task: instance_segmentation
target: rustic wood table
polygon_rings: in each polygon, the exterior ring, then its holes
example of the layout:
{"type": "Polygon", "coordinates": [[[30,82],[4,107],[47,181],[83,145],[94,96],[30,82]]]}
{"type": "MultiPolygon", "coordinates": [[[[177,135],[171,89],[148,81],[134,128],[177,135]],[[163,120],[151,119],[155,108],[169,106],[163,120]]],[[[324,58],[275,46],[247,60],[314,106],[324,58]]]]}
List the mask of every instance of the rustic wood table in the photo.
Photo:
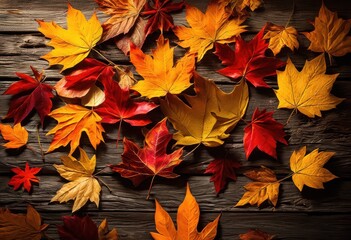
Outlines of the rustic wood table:
{"type": "MultiPolygon", "coordinates": [[[[182,176],[172,180],[156,178],[150,200],[145,200],[150,182],[147,181],[135,189],[129,180],[121,178],[118,174],[107,171],[100,177],[111,187],[112,193],[103,187],[99,209],[93,204],[88,204],[79,212],[89,214],[95,222],[100,222],[104,218],[108,219],[109,227],[117,227],[120,239],[151,239],[149,232],[155,230],[154,217],[155,205],[153,199],[157,198],[174,219],[179,205],[184,198],[186,182],[190,183],[192,191],[201,208],[200,229],[222,212],[217,239],[239,239],[238,235],[252,228],[257,228],[275,235],[280,239],[338,239],[345,240],[351,237],[351,53],[343,57],[336,58],[333,66],[328,68],[328,73],[340,73],[331,92],[337,96],[346,99],[334,109],[324,112],[321,118],[310,119],[300,114],[295,115],[285,127],[289,146],[278,145],[278,160],[272,159],[263,154],[255,153],[249,161],[245,160],[242,140],[244,124],[240,123],[223,147],[210,149],[202,146],[175,170],[182,176]],[[250,181],[242,173],[251,167],[263,165],[271,168],[284,178],[289,172],[289,158],[293,151],[305,145],[311,151],[316,148],[326,151],[337,152],[325,167],[340,178],[325,184],[325,190],[318,190],[307,188],[300,193],[290,179],[281,185],[279,201],[275,209],[267,204],[260,208],[254,207],[233,208],[244,192],[243,186],[250,181]],[[209,162],[216,157],[222,156],[224,152],[229,157],[239,160],[243,167],[239,169],[237,182],[229,182],[227,189],[217,196],[209,175],[203,174],[209,162]]],[[[48,84],[54,85],[61,77],[58,68],[48,68],[47,62],[39,58],[51,50],[45,45],[46,39],[37,30],[37,24],[33,19],[43,19],[47,21],[54,21],[61,25],[66,26],[67,0],[0,0],[0,90],[1,94],[12,83],[17,80],[15,72],[31,74],[29,65],[46,71],[48,84]]],[[[52,165],[60,162],[60,156],[67,154],[67,149],[61,149],[45,156],[47,162],[43,163],[40,157],[27,149],[21,152],[0,149],[0,161],[8,165],[0,164],[0,207],[6,207],[15,212],[25,212],[28,203],[32,204],[42,216],[44,223],[50,224],[46,234],[54,239],[58,239],[56,225],[62,224],[61,216],[71,215],[72,201],[66,204],[48,203],[65,181],[59,176],[52,165]],[[40,174],[40,184],[35,186],[31,194],[21,191],[15,191],[7,184],[11,176],[10,164],[23,167],[26,161],[32,166],[44,167],[40,174]]],[[[292,1],[267,0],[262,8],[252,13],[246,23],[249,27],[247,32],[243,34],[245,39],[251,39],[267,21],[284,26],[292,10],[292,1]]],[[[271,89],[255,89],[250,85],[250,101],[245,119],[249,119],[255,107],[264,108],[275,112],[274,117],[280,122],[285,123],[290,114],[291,110],[276,110],[278,103],[276,96],[271,89]]],[[[307,20],[313,20],[318,13],[322,1],[315,0],[295,0],[295,12],[290,23],[300,32],[310,31],[314,28],[307,20]]],[[[117,126],[106,126],[108,132],[105,136],[106,143],[99,146],[97,152],[97,172],[109,164],[121,161],[122,146],[115,148],[117,126]]],[[[222,67],[216,56],[210,50],[197,67],[197,71],[202,75],[212,79],[224,90],[229,91],[233,86],[233,82],[215,72],[222,67]]],[[[318,54],[306,50],[310,42],[300,33],[299,38],[301,47],[294,53],[285,49],[279,56],[284,60],[289,55],[300,70],[306,59],[311,59],[318,54]]],[[[351,0],[324,0],[325,4],[333,11],[337,11],[341,18],[351,19],[351,0]]],[[[37,140],[36,129],[40,119],[34,114],[23,123],[29,132],[29,144],[35,148],[39,148],[37,140]]],[[[111,44],[101,49],[113,61],[122,65],[130,65],[128,58],[111,44]]],[[[97,7],[92,0],[71,0],[73,7],[82,10],[88,18],[97,7]]],[[[57,123],[52,119],[47,119],[43,128],[38,129],[44,150],[48,148],[52,137],[45,134],[57,123]]],[[[141,134],[124,124],[122,135],[142,141],[141,134]]],[[[5,116],[8,108],[9,96],[0,95],[0,116],[5,116]]],[[[143,48],[148,52],[155,44],[156,34],[149,37],[143,48]]],[[[185,11],[174,15],[176,25],[185,24],[185,11]]],[[[187,1],[205,11],[207,1],[197,0],[187,1]]],[[[276,76],[266,79],[272,88],[277,89],[276,76]]],[[[94,152],[87,140],[82,140],[90,157],[94,152]]],[[[178,57],[184,54],[184,49],[177,47],[175,52],[178,57]]],[[[99,11],[99,19],[107,18],[99,11]]],[[[171,34],[166,36],[175,39],[171,34]]]]}

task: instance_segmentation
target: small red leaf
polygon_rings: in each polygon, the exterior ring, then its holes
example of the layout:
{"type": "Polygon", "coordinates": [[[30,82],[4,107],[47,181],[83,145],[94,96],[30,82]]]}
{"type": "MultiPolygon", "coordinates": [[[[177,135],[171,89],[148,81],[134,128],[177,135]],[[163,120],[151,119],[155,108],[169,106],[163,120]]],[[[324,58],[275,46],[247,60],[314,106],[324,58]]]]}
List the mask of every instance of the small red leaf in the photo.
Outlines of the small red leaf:
{"type": "Polygon", "coordinates": [[[80,217],[76,216],[63,216],[62,218],[63,222],[63,226],[57,226],[58,232],[61,240],[98,240],[98,228],[97,226],[92,220],[89,216],[80,217]]]}
{"type": "Polygon", "coordinates": [[[16,174],[16,175],[12,177],[8,183],[11,187],[12,185],[15,191],[16,190],[23,184],[24,189],[28,192],[30,192],[32,186],[31,182],[34,182],[39,183],[39,178],[35,176],[42,168],[35,168],[37,167],[30,168],[30,167],[27,161],[26,164],[24,171],[18,167],[14,168],[10,170],[16,174]]]}

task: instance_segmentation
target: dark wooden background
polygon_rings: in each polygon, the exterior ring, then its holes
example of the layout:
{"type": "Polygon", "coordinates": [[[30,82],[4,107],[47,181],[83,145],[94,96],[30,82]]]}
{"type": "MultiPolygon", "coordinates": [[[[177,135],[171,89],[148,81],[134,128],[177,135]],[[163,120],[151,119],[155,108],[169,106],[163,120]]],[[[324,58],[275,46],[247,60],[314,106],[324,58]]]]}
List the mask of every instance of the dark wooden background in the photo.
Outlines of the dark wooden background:
{"type": "MultiPolygon", "coordinates": [[[[340,73],[332,91],[334,95],[347,99],[334,110],[323,112],[322,118],[310,119],[299,114],[295,115],[285,127],[289,146],[278,145],[278,161],[256,152],[250,161],[245,160],[242,140],[244,124],[240,124],[232,133],[223,147],[211,149],[201,147],[186,159],[175,171],[183,176],[175,180],[156,179],[150,200],[145,200],[149,183],[148,181],[135,189],[130,182],[106,170],[101,177],[112,189],[112,194],[103,186],[99,209],[93,204],[87,204],[80,213],[88,213],[97,223],[107,217],[110,226],[118,229],[120,239],[150,239],[149,231],[155,231],[154,220],[154,198],[158,199],[175,220],[176,210],[184,197],[186,182],[190,183],[191,189],[201,208],[200,230],[222,212],[218,232],[218,239],[238,239],[238,235],[254,227],[274,234],[281,239],[350,239],[351,235],[351,99],[351,59],[350,55],[336,58],[333,66],[328,68],[328,73],[340,73]],[[244,192],[243,187],[249,180],[241,174],[247,168],[264,165],[275,170],[280,178],[289,174],[289,158],[292,152],[305,144],[310,152],[316,148],[327,151],[336,151],[335,155],[325,166],[339,178],[324,185],[326,190],[317,190],[305,188],[301,194],[290,179],[283,182],[280,188],[280,197],[276,208],[266,205],[260,208],[255,207],[233,208],[244,192]],[[243,166],[238,172],[238,180],[230,183],[225,191],[217,196],[209,175],[205,175],[204,171],[210,161],[215,157],[222,156],[224,151],[227,157],[241,161],[243,166]]],[[[47,62],[38,58],[51,50],[45,44],[46,40],[37,30],[37,24],[34,19],[53,21],[65,26],[67,4],[66,0],[0,0],[0,93],[18,78],[13,74],[17,71],[30,74],[30,65],[40,69],[46,69],[47,83],[54,85],[60,77],[58,68],[48,68],[47,62]]],[[[54,239],[58,238],[56,225],[61,223],[61,216],[71,214],[72,201],[66,204],[48,204],[55,193],[66,181],[59,176],[53,167],[52,163],[60,163],[60,156],[68,153],[67,148],[47,155],[45,165],[40,157],[27,149],[21,152],[7,151],[2,148],[0,152],[0,161],[8,165],[0,164],[0,207],[6,207],[15,212],[25,212],[27,203],[32,204],[41,214],[45,223],[50,224],[47,235],[54,239]],[[40,184],[36,186],[31,194],[14,190],[6,184],[12,175],[10,165],[23,167],[27,160],[31,166],[44,167],[40,174],[40,184]]],[[[255,12],[246,23],[249,27],[248,32],[243,34],[244,38],[251,39],[267,21],[284,26],[289,17],[292,7],[292,1],[267,0],[262,8],[255,12]]],[[[275,111],[274,118],[285,124],[291,110],[276,110],[278,103],[273,91],[269,89],[256,89],[250,86],[250,103],[245,117],[248,121],[255,107],[275,111]]],[[[296,5],[294,14],[290,24],[300,32],[314,29],[306,20],[314,20],[322,3],[318,0],[295,0],[296,5]]],[[[97,152],[97,171],[102,169],[108,164],[120,162],[122,148],[115,149],[117,126],[107,126],[106,143],[99,146],[97,152]]],[[[214,79],[223,90],[230,91],[234,85],[228,79],[214,72],[222,67],[210,50],[205,57],[197,66],[197,71],[204,76],[214,79]]],[[[293,54],[289,51],[284,51],[278,56],[285,60],[288,54],[299,69],[303,66],[305,59],[310,59],[317,55],[307,50],[309,42],[300,34],[300,49],[293,54]]],[[[325,4],[333,11],[338,11],[340,17],[351,18],[351,0],[324,0],[325,4]]],[[[33,114],[31,118],[23,123],[30,133],[29,145],[39,150],[36,136],[36,127],[39,123],[37,115],[33,114]]],[[[126,57],[111,44],[101,49],[113,61],[122,65],[131,65],[126,57]]],[[[71,0],[72,6],[82,10],[89,18],[97,5],[91,0],[71,0]]],[[[47,119],[44,128],[39,130],[44,150],[48,149],[52,136],[44,135],[57,123],[52,119],[47,119]]],[[[124,123],[122,135],[140,140],[139,129],[135,130],[124,123]]],[[[0,95],[0,116],[5,116],[8,108],[9,97],[0,95]]],[[[157,34],[149,37],[144,47],[145,52],[155,45],[157,34]]],[[[174,15],[176,24],[185,24],[185,11],[174,15]]],[[[199,0],[187,1],[203,10],[208,2],[199,0]]],[[[85,139],[81,142],[90,157],[94,152],[85,139]]],[[[266,79],[273,88],[277,88],[276,77],[266,79]]],[[[181,56],[185,51],[179,47],[175,49],[177,57],[181,56]]],[[[98,15],[101,21],[107,17],[100,13],[98,15]]],[[[156,120],[159,113],[157,109],[154,115],[156,120]]]]}

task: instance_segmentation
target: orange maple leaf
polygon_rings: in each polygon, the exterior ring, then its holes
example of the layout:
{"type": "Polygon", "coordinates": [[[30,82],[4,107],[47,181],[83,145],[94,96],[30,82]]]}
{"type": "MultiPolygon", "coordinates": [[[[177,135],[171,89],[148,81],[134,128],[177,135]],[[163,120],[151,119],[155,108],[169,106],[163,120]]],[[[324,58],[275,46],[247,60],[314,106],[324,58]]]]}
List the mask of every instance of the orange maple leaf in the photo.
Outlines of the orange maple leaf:
{"type": "Polygon", "coordinates": [[[28,134],[27,130],[18,123],[12,128],[10,125],[6,125],[0,124],[0,131],[4,139],[4,140],[8,141],[7,143],[3,144],[4,147],[8,149],[19,148],[27,144],[28,138],[28,134]]]}
{"type": "Polygon", "coordinates": [[[50,116],[58,121],[57,126],[50,130],[46,135],[55,134],[53,139],[47,152],[50,152],[62,146],[67,146],[69,142],[71,148],[69,154],[72,154],[79,145],[80,140],[82,132],[86,132],[87,136],[95,150],[97,146],[101,141],[104,141],[102,134],[104,130],[101,124],[102,118],[95,112],[81,106],[70,104],[64,106],[54,110],[48,115],[50,116]]]}

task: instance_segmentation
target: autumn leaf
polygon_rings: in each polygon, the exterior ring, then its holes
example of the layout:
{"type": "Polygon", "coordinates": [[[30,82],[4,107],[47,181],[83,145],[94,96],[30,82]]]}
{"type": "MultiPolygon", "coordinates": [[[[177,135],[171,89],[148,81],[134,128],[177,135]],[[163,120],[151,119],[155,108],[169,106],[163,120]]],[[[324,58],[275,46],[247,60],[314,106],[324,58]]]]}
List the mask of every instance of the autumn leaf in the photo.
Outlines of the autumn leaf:
{"type": "Polygon", "coordinates": [[[40,240],[45,235],[44,232],[48,226],[48,224],[42,224],[41,216],[31,205],[27,205],[27,215],[21,214],[17,214],[11,213],[8,209],[2,208],[0,210],[0,233],[1,239],[8,240],[19,240],[17,239],[26,240],[40,240]]]}
{"type": "Polygon", "coordinates": [[[174,167],[180,164],[182,160],[180,159],[183,152],[182,148],[176,150],[169,154],[166,153],[167,146],[172,137],[167,128],[166,119],[164,119],[156,124],[145,136],[144,147],[140,148],[137,144],[125,138],[124,139],[124,151],[122,154],[122,162],[116,165],[110,165],[111,169],[116,172],[120,173],[122,177],[130,179],[136,187],[137,186],[146,179],[152,177],[152,180],[150,185],[149,194],[155,177],[157,175],[166,178],[175,178],[179,176],[173,172],[174,167]]]}
{"type": "Polygon", "coordinates": [[[184,7],[184,0],[180,1],[182,2],[173,3],[172,0],[153,0],[146,3],[144,9],[141,13],[141,16],[146,17],[148,20],[145,30],[147,35],[148,35],[160,29],[161,34],[165,31],[169,31],[174,25],[172,16],[169,14],[180,10],[184,7]],[[152,4],[149,3],[152,2],[152,4]]]}
{"type": "Polygon", "coordinates": [[[210,179],[211,182],[214,182],[215,189],[217,194],[219,194],[225,187],[229,179],[236,181],[237,177],[236,176],[235,170],[239,168],[241,165],[240,163],[234,160],[225,159],[221,159],[215,158],[217,159],[212,160],[207,167],[204,173],[211,173],[213,174],[210,179]]]}
{"type": "Polygon", "coordinates": [[[290,27],[287,27],[276,25],[272,23],[267,23],[267,24],[266,28],[267,32],[264,36],[263,39],[269,39],[269,43],[268,48],[272,50],[273,54],[276,55],[280,52],[282,48],[287,47],[293,51],[299,48],[299,43],[297,38],[298,34],[297,30],[293,27],[289,26],[290,27]]]}
{"type": "Polygon", "coordinates": [[[276,69],[284,66],[286,63],[276,58],[264,56],[268,46],[263,37],[265,27],[263,27],[259,33],[249,42],[245,42],[241,37],[237,38],[235,45],[235,49],[233,50],[227,45],[216,44],[216,49],[215,53],[226,67],[218,71],[222,75],[235,79],[244,78],[256,87],[265,87],[269,88],[268,84],[264,81],[264,77],[276,75],[276,69]]]}
{"type": "Polygon", "coordinates": [[[105,100],[105,94],[103,90],[95,85],[93,85],[87,94],[81,98],[81,104],[86,107],[94,107],[98,106],[104,102],[105,100]]]}
{"type": "Polygon", "coordinates": [[[227,43],[234,42],[236,37],[245,31],[245,26],[239,25],[244,21],[241,19],[230,19],[230,14],[225,10],[225,6],[212,0],[209,4],[205,13],[203,13],[195,7],[186,4],[186,19],[190,26],[191,27],[180,26],[176,26],[173,30],[179,39],[180,40],[179,45],[184,48],[190,48],[188,53],[197,55],[197,61],[199,62],[203,57],[207,51],[212,49],[215,42],[223,44],[227,43]]]}
{"type": "Polygon", "coordinates": [[[244,148],[246,155],[247,160],[252,152],[256,147],[260,150],[271,156],[277,160],[276,147],[276,142],[280,142],[287,145],[287,141],[285,139],[284,125],[276,121],[273,117],[273,112],[266,112],[266,109],[260,111],[256,108],[252,116],[252,121],[248,123],[244,130],[244,135],[243,140],[244,144],[244,148]]]}
{"type": "Polygon", "coordinates": [[[306,62],[301,72],[298,71],[290,59],[288,59],[285,71],[277,71],[278,83],[279,90],[274,90],[279,101],[278,108],[285,108],[297,110],[311,118],[317,116],[321,117],[321,112],[337,107],[335,106],[344,100],[330,94],[333,84],[337,78],[338,74],[329,75],[325,74],[326,70],[326,66],[324,54],[322,54],[312,60],[306,62]]]}
{"type": "Polygon", "coordinates": [[[243,17],[241,18],[249,16],[249,14],[246,10],[246,8],[248,8],[252,11],[254,11],[258,8],[263,4],[263,0],[219,0],[217,1],[221,4],[223,4],[231,9],[233,16],[243,17]]]}
{"type": "Polygon", "coordinates": [[[349,36],[351,25],[351,19],[345,20],[338,18],[337,13],[329,10],[322,1],[322,5],[319,11],[319,15],[315,19],[314,23],[312,23],[315,28],[313,32],[302,32],[311,42],[311,43],[308,49],[315,52],[324,52],[328,53],[330,60],[332,56],[343,56],[351,52],[351,36],[349,36]]]}
{"type": "Polygon", "coordinates": [[[86,19],[82,12],[73,8],[68,2],[67,21],[67,29],[64,29],[54,22],[45,22],[42,20],[35,20],[38,22],[39,26],[38,30],[48,38],[52,39],[47,45],[54,48],[52,51],[41,57],[48,61],[50,66],[58,64],[63,66],[61,72],[76,65],[88,56],[90,52],[100,39],[103,31],[95,12],[88,21],[86,19]]]}
{"type": "Polygon", "coordinates": [[[213,221],[207,224],[200,233],[197,231],[197,227],[199,220],[200,215],[200,211],[199,206],[191,192],[190,191],[189,183],[187,186],[186,195],[181,205],[179,206],[177,214],[177,231],[169,214],[162,207],[157,200],[155,200],[156,206],[155,217],[155,221],[157,233],[153,232],[150,233],[154,240],[176,239],[185,239],[208,240],[212,240],[216,237],[218,224],[221,214],[213,221]]]}
{"type": "Polygon", "coordinates": [[[86,153],[83,149],[79,148],[80,156],[79,160],[70,155],[61,157],[62,165],[53,164],[60,175],[64,178],[70,182],[63,185],[60,190],[57,191],[55,196],[51,200],[52,203],[57,201],[61,203],[66,202],[73,199],[74,203],[72,209],[72,213],[78,210],[86,204],[88,200],[95,203],[98,208],[100,198],[100,194],[101,188],[99,182],[93,174],[95,170],[96,163],[96,159],[95,154],[90,160],[86,153]]]}
{"type": "Polygon", "coordinates": [[[149,98],[165,96],[167,93],[176,94],[180,93],[191,85],[190,81],[194,67],[194,57],[190,55],[186,55],[177,62],[175,66],[173,62],[174,54],[174,48],[170,48],[169,44],[169,40],[160,35],[159,39],[157,41],[157,48],[153,51],[152,55],[146,55],[138,48],[132,45],[131,48],[130,56],[132,64],[136,67],[136,71],[145,79],[137,82],[131,89],[138,91],[141,95],[149,98]]]}
{"type": "Polygon", "coordinates": [[[87,135],[94,149],[96,149],[97,145],[102,141],[104,141],[102,134],[104,130],[101,124],[102,118],[95,112],[86,108],[76,105],[68,104],[64,106],[54,110],[48,115],[50,116],[58,121],[57,126],[50,130],[46,135],[54,134],[54,137],[47,152],[50,152],[62,146],[66,146],[70,143],[71,150],[69,154],[72,154],[79,145],[79,142],[82,134],[84,131],[87,135]]]}
{"type": "Polygon", "coordinates": [[[65,240],[116,240],[118,239],[117,235],[117,231],[114,227],[110,232],[108,229],[107,220],[105,219],[102,221],[99,227],[96,224],[88,215],[82,217],[76,216],[62,216],[63,225],[57,225],[58,232],[60,239],[65,240]]]}
{"type": "Polygon", "coordinates": [[[7,114],[4,118],[13,118],[15,124],[22,122],[32,111],[34,108],[39,115],[42,126],[46,116],[47,116],[50,111],[52,107],[52,102],[51,100],[54,96],[52,92],[53,88],[49,84],[44,84],[45,76],[43,72],[38,72],[35,68],[31,66],[34,78],[26,74],[17,72],[16,74],[20,79],[18,82],[12,83],[9,87],[3,94],[8,95],[14,95],[10,101],[10,106],[7,114]]]}
{"type": "Polygon", "coordinates": [[[32,187],[32,182],[37,183],[39,183],[39,178],[35,175],[39,173],[42,168],[39,168],[35,167],[31,168],[28,163],[29,162],[26,162],[25,169],[23,170],[18,167],[13,168],[10,170],[16,174],[16,175],[12,177],[8,183],[8,185],[13,186],[14,190],[18,190],[23,183],[23,189],[24,189],[28,192],[30,192],[32,187]]]}
{"type": "Polygon", "coordinates": [[[247,204],[260,206],[264,202],[267,200],[274,206],[276,206],[278,199],[280,182],[278,181],[274,172],[268,168],[264,167],[256,170],[251,170],[244,173],[244,175],[248,177],[254,181],[247,184],[244,187],[246,191],[235,207],[242,206],[247,204]]]}
{"type": "Polygon", "coordinates": [[[166,100],[160,99],[161,109],[169,119],[173,126],[177,131],[173,136],[177,145],[184,145],[203,144],[209,147],[215,147],[223,144],[223,140],[229,136],[228,132],[232,130],[245,113],[248,102],[248,87],[246,83],[242,81],[229,93],[225,93],[216,86],[214,82],[204,78],[195,73],[194,78],[195,96],[185,95],[185,98],[188,104],[184,103],[181,99],[176,96],[168,94],[166,100]]]}
{"type": "Polygon", "coordinates": [[[23,127],[22,128],[21,123],[16,124],[13,128],[9,125],[5,125],[0,123],[0,132],[4,139],[4,140],[9,141],[6,143],[2,145],[7,149],[14,149],[19,148],[27,144],[28,140],[28,134],[27,130],[23,127]]]}
{"type": "Polygon", "coordinates": [[[323,152],[325,151],[318,152],[318,149],[313,150],[312,152],[306,155],[306,145],[298,150],[293,152],[290,159],[290,167],[293,172],[292,179],[297,188],[302,191],[304,185],[313,188],[320,189],[324,189],[323,183],[330,181],[338,177],[334,175],[328,170],[323,168],[324,164],[336,153],[332,152],[323,152]]]}
{"type": "Polygon", "coordinates": [[[240,240],[271,240],[275,238],[275,236],[258,229],[251,229],[247,232],[239,235],[240,240]]]}
{"type": "Polygon", "coordinates": [[[139,17],[140,12],[145,4],[146,0],[95,0],[95,2],[99,5],[99,9],[111,17],[101,25],[104,29],[102,38],[100,42],[103,42],[110,39],[115,37],[121,34],[127,34],[135,24],[139,17]]]}

